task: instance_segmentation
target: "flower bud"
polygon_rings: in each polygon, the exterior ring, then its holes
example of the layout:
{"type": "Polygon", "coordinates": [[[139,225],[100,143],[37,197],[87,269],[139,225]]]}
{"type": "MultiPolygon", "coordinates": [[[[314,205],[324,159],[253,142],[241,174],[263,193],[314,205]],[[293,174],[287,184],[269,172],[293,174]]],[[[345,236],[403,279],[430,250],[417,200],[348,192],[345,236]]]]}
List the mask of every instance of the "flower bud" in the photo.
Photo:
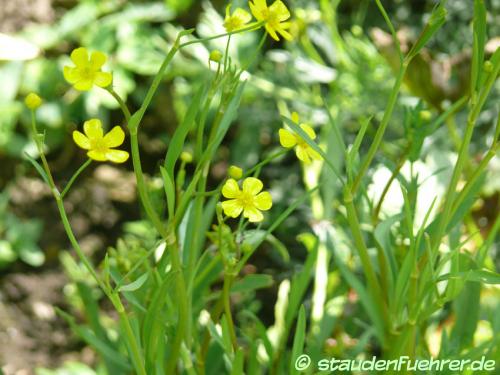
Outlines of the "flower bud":
{"type": "Polygon", "coordinates": [[[33,93],[29,93],[26,97],[25,99],[25,103],[28,108],[32,110],[36,109],[37,108],[42,104],[42,100],[37,94],[33,93]]]}
{"type": "Polygon", "coordinates": [[[219,62],[221,61],[222,57],[222,53],[218,50],[213,50],[210,52],[209,59],[210,61],[219,62]]]}
{"type": "Polygon", "coordinates": [[[231,165],[228,170],[228,175],[232,178],[236,180],[237,180],[241,179],[243,174],[243,170],[240,168],[234,165],[231,165]]]}
{"type": "Polygon", "coordinates": [[[185,163],[191,163],[193,161],[193,157],[191,153],[184,151],[183,151],[180,156],[181,161],[183,161],[185,163]]]}
{"type": "Polygon", "coordinates": [[[485,72],[489,73],[493,71],[493,66],[492,62],[488,60],[484,62],[483,68],[485,72]]]}
{"type": "Polygon", "coordinates": [[[426,110],[421,110],[419,114],[420,119],[424,120],[425,121],[429,121],[432,117],[432,115],[430,111],[426,110]]]}

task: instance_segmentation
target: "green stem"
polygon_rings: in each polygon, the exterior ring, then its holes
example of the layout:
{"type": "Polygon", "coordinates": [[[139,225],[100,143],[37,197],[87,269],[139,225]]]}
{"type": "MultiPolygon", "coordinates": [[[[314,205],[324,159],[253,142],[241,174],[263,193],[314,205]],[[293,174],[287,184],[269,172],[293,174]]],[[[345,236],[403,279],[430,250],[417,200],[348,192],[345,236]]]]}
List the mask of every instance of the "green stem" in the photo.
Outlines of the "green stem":
{"type": "Polygon", "coordinates": [[[162,237],[167,240],[167,232],[149,197],[146,186],[141,164],[138,142],[137,132],[137,128],[131,129],[130,134],[131,150],[133,166],[135,174],[137,187],[140,198],[146,213],[146,214],[162,237]]]}
{"type": "MultiPolygon", "coordinates": [[[[182,343],[185,338],[187,325],[189,317],[188,314],[188,299],[181,261],[179,245],[176,239],[175,239],[172,247],[171,258],[172,271],[175,275],[177,291],[177,296],[179,309],[178,316],[178,324],[171,351],[166,367],[166,374],[174,374],[177,365],[177,361],[181,350],[182,343]]],[[[171,238],[176,238],[174,234],[171,238]]]]}
{"type": "Polygon", "coordinates": [[[131,115],[131,114],[126,104],[123,100],[114,90],[111,86],[110,86],[105,89],[115,98],[115,99],[119,105],[125,117],[127,123],[129,122],[131,115]]]}
{"type": "Polygon", "coordinates": [[[83,171],[91,164],[92,160],[90,159],[88,159],[76,172],[71,178],[70,180],[64,189],[61,194],[61,198],[65,198],[63,197],[67,194],[71,187],[74,182],[83,171]]]}
{"type": "Polygon", "coordinates": [[[77,255],[86,268],[98,285],[113,304],[119,314],[126,329],[126,333],[134,361],[139,375],[147,375],[144,366],[135,336],[132,331],[128,317],[125,313],[119,297],[111,294],[106,285],[100,279],[90,261],[84,253],[78,243],[72,229],[64,207],[63,198],[56,186],[45,156],[43,150],[43,145],[38,137],[36,122],[34,111],[32,111],[32,126],[34,134],[35,142],[39,151],[45,172],[48,177],[48,182],[51,189],[66,233],[77,255]]]}
{"type": "Polygon", "coordinates": [[[283,150],[269,156],[261,162],[260,162],[250,169],[244,173],[243,178],[250,176],[255,172],[275,159],[276,159],[286,154],[289,150],[283,150]]]}
{"type": "Polygon", "coordinates": [[[227,321],[233,349],[236,353],[237,349],[237,340],[234,327],[234,324],[231,311],[230,300],[230,290],[233,278],[233,274],[226,272],[224,277],[223,294],[224,306],[224,310],[227,321]]]}
{"type": "Polygon", "coordinates": [[[347,212],[347,218],[353,236],[354,242],[358,251],[365,276],[366,276],[368,287],[372,292],[373,300],[377,306],[380,315],[384,320],[387,330],[389,330],[391,326],[384,297],[377,277],[369,256],[367,247],[364,240],[363,235],[360,228],[360,224],[353,201],[353,197],[347,187],[344,192],[344,201],[347,212]]]}
{"type": "Polygon", "coordinates": [[[359,187],[363,178],[367,171],[380,146],[381,143],[396,103],[399,91],[408,65],[407,60],[401,64],[397,78],[392,89],[386,109],[382,120],[376,133],[373,141],[368,151],[367,157],[364,159],[359,171],[353,183],[351,191],[354,196],[359,187]]]}
{"type": "Polygon", "coordinates": [[[473,98],[471,111],[468,117],[466,129],[460,149],[458,157],[445,197],[444,207],[439,220],[438,229],[432,243],[432,254],[436,254],[436,251],[443,237],[451,215],[457,186],[462,172],[468,159],[468,151],[477,119],[489,93],[495,81],[500,69],[500,60],[496,62],[492,72],[488,77],[477,99],[473,98]]]}
{"type": "Polygon", "coordinates": [[[386,184],[381,195],[373,213],[372,220],[375,225],[378,220],[379,215],[382,205],[389,190],[391,185],[398,175],[403,166],[407,159],[407,151],[405,151],[401,157],[396,167],[393,171],[390,178],[386,184]]]}
{"type": "Polygon", "coordinates": [[[237,34],[248,31],[253,31],[259,29],[266,22],[262,21],[261,22],[255,23],[248,26],[244,28],[230,32],[220,34],[210,37],[199,39],[194,40],[183,43],[178,47],[182,48],[193,44],[199,43],[202,43],[208,41],[231,35],[237,34]]]}

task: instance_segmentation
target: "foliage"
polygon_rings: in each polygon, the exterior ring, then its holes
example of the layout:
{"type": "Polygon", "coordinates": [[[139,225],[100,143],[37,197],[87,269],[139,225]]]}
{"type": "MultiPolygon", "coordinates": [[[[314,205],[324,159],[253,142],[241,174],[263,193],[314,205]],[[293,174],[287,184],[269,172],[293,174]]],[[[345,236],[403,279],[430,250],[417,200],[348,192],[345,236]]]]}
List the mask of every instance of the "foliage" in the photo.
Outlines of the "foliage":
{"type": "MultiPolygon", "coordinates": [[[[73,285],[68,296],[74,311],[59,311],[76,335],[99,354],[98,374],[220,374],[297,373],[300,355],[307,354],[313,363],[303,372],[314,373],[321,358],[359,359],[384,358],[497,359],[500,345],[498,250],[498,200],[493,215],[477,219],[486,200],[499,195],[494,182],[500,130],[497,107],[500,49],[488,50],[488,41],[498,29],[486,21],[497,5],[476,0],[468,22],[456,2],[421,5],[426,16],[414,21],[408,33],[399,23],[414,5],[360,0],[355,12],[346,1],[290,2],[291,20],[281,2],[273,8],[263,1],[252,1],[253,22],[242,12],[244,22],[229,29],[222,15],[225,9],[206,2],[195,30],[171,24],[196,2],[134,3],[82,1],[53,26],[38,26],[25,30],[24,36],[46,51],[54,51],[64,41],[109,55],[105,70],[113,73],[113,85],[76,92],[63,80],[63,66],[70,62],[66,57],[41,57],[25,63],[13,62],[3,66],[0,73],[8,76],[0,148],[18,159],[31,150],[29,160],[49,186],[77,260],[64,253],[60,259],[73,285]],[[71,167],[73,176],[65,186],[52,174],[50,156],[72,142],[69,133],[92,117],[110,129],[118,123],[126,130],[131,160],[122,166],[133,169],[144,220],[125,224],[122,236],[98,263],[86,255],[74,232],[64,201],[87,167],[100,158],[71,167]],[[438,60],[436,50],[450,54],[462,52],[449,30],[458,11],[457,30],[466,34],[471,54],[459,64],[438,60]],[[34,90],[45,100],[39,108],[23,109],[17,99],[34,90]],[[435,71],[449,67],[449,80],[436,81],[435,71]],[[147,140],[161,139],[161,147],[151,153],[147,140]],[[277,32],[287,40],[269,46],[277,32]],[[15,131],[17,120],[32,134],[15,131]]],[[[71,363],[68,370],[40,370],[40,374],[92,370],[71,363]]],[[[244,2],[236,2],[231,9],[248,8],[244,2]]]]}

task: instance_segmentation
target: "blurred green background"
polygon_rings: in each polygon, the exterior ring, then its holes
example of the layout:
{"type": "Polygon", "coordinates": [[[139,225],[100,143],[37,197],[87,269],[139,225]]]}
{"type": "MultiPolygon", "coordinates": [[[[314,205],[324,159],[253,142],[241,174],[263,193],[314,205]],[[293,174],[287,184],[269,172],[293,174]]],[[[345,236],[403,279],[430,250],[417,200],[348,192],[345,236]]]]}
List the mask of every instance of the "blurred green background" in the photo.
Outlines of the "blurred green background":
{"type": "MultiPolygon", "coordinates": [[[[63,79],[62,70],[72,49],[79,46],[108,53],[106,69],[114,72],[114,86],[134,110],[138,108],[148,86],[178,30],[194,27],[201,38],[221,32],[226,1],[167,0],[161,1],[81,0],[0,0],[0,361],[6,373],[31,373],[36,366],[55,368],[70,360],[93,366],[96,357],[55,313],[54,306],[77,311],[79,302],[67,276],[78,272],[50,193],[25,157],[25,153],[35,154],[35,147],[29,137],[30,115],[22,103],[25,95],[34,90],[45,100],[36,115],[40,127],[45,131],[49,161],[57,181],[63,185],[86,159],[84,153],[74,146],[70,133],[90,117],[100,117],[109,129],[123,120],[115,102],[103,89],[78,94],[63,79]]],[[[375,122],[380,121],[393,80],[394,48],[382,18],[371,0],[340,1],[337,14],[322,14],[320,1],[287,1],[293,13],[295,42],[288,44],[267,41],[262,52],[250,69],[251,75],[238,116],[215,161],[209,177],[215,182],[224,178],[229,163],[249,168],[265,156],[280,149],[276,131],[281,127],[278,108],[285,102],[311,123],[320,127],[328,121],[324,101],[348,140],[354,139],[362,120],[372,115],[375,122]]],[[[409,133],[404,124],[409,112],[428,110],[434,118],[449,104],[467,93],[470,60],[472,4],[469,0],[455,0],[448,3],[449,19],[409,71],[404,92],[391,123],[373,178],[392,169],[409,133]]],[[[67,198],[68,212],[83,249],[98,263],[109,246],[126,269],[154,237],[143,221],[136,198],[131,165],[94,164],[83,174],[67,198]],[[121,241],[138,250],[120,252],[121,241]]],[[[140,138],[144,171],[154,176],[170,138],[198,84],[208,72],[208,54],[212,48],[224,49],[223,41],[187,49],[176,57],[144,120],[140,138]]],[[[311,220],[306,209],[298,211],[276,231],[277,240],[292,254],[291,267],[270,247],[258,252],[251,265],[279,280],[285,278],[304,260],[305,252],[292,235],[308,229],[311,220]]],[[[300,168],[292,153],[262,173],[276,200],[271,215],[277,215],[303,193],[300,168]]],[[[465,112],[458,113],[455,119],[423,141],[421,172],[431,175],[438,169],[448,170],[456,148],[453,132],[460,138],[465,112]]],[[[428,0],[403,1],[383,1],[399,33],[403,49],[411,44],[436,2],[428,0]]],[[[475,225],[486,235],[499,210],[500,161],[494,158],[474,214],[475,225]]],[[[480,154],[491,138],[499,97],[498,83],[479,120],[471,151],[480,154]]],[[[230,56],[240,64],[251,58],[260,39],[256,33],[235,37],[230,56]]],[[[270,288],[258,293],[253,307],[267,325],[273,322],[273,303],[277,288],[270,288]]],[[[487,2],[490,53],[500,42],[500,0],[487,2]]],[[[74,364],[70,374],[87,374],[87,366],[74,364]]],[[[438,174],[433,188],[439,190],[441,181],[438,174]]],[[[235,5],[246,6],[246,1],[234,1],[235,5]]],[[[397,205],[397,197],[387,200],[397,205]]]]}

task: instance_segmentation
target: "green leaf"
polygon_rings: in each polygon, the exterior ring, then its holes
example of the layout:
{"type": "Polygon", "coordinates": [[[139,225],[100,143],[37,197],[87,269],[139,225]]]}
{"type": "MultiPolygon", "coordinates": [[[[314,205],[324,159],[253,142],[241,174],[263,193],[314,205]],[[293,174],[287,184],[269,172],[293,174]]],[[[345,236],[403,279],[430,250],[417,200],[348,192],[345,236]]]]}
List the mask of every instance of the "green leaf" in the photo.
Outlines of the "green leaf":
{"type": "Polygon", "coordinates": [[[118,287],[118,291],[127,291],[129,292],[134,291],[140,288],[145,283],[148,278],[148,274],[146,273],[141,276],[131,283],[118,287]]]}
{"type": "Polygon", "coordinates": [[[172,286],[174,278],[173,274],[170,272],[165,276],[160,285],[154,292],[152,298],[151,303],[148,305],[146,314],[143,321],[142,331],[143,345],[146,356],[146,368],[154,368],[158,356],[163,356],[163,352],[161,348],[163,348],[165,343],[164,335],[165,331],[165,326],[168,320],[162,320],[165,315],[164,307],[169,297],[168,295],[168,291],[172,286]]]}
{"type": "Polygon", "coordinates": [[[393,226],[397,223],[401,221],[403,215],[399,214],[388,218],[380,223],[374,230],[374,236],[379,245],[383,250],[383,252],[388,263],[390,265],[391,271],[390,279],[394,280],[398,271],[397,263],[393,253],[394,246],[391,242],[391,230],[393,226]]]}
{"type": "Polygon", "coordinates": [[[25,151],[25,156],[30,163],[34,166],[37,171],[46,183],[48,185],[49,185],[49,181],[47,175],[44,170],[42,166],[33,158],[27,153],[25,151]]]}
{"type": "Polygon", "coordinates": [[[295,362],[299,355],[303,353],[306,329],[306,323],[305,310],[304,305],[301,305],[298,316],[296,329],[295,331],[295,335],[293,343],[291,360],[290,367],[290,374],[297,374],[299,373],[295,366],[295,362]]]}
{"type": "Polygon", "coordinates": [[[175,180],[174,173],[175,164],[183,150],[185,140],[188,133],[195,123],[195,118],[201,107],[201,103],[206,91],[206,85],[202,85],[197,91],[196,95],[194,96],[181,124],[177,128],[169,144],[164,166],[167,173],[172,181],[175,180]]]}
{"type": "Polygon", "coordinates": [[[428,41],[442,26],[446,22],[447,11],[445,7],[446,0],[444,0],[437,4],[432,13],[428,22],[415,43],[409,52],[408,51],[407,59],[411,59],[418,54],[428,41]]]}
{"type": "Polygon", "coordinates": [[[230,291],[234,293],[236,292],[245,293],[258,289],[267,288],[273,285],[273,280],[272,276],[263,274],[251,274],[246,276],[242,279],[234,283],[230,291]]]}
{"type": "Polygon", "coordinates": [[[77,325],[73,317],[65,312],[56,307],[57,313],[65,319],[75,333],[82,338],[85,342],[91,346],[100,354],[120,369],[127,372],[131,371],[131,367],[126,357],[125,357],[118,352],[100,339],[96,337],[94,333],[87,327],[77,325]]]}
{"type": "Polygon", "coordinates": [[[484,57],[484,51],[486,40],[486,8],[483,0],[474,0],[473,38],[473,51],[471,69],[471,83],[470,85],[472,94],[478,91],[482,82],[481,78],[482,74],[484,57]]]}
{"type": "Polygon", "coordinates": [[[173,219],[175,212],[175,206],[176,194],[174,181],[171,178],[164,167],[160,165],[160,171],[163,179],[163,183],[167,202],[168,217],[173,219]]]}
{"type": "Polygon", "coordinates": [[[476,270],[473,270],[465,272],[449,273],[443,275],[438,278],[438,281],[443,281],[451,279],[460,279],[464,281],[473,281],[480,282],[486,284],[500,284],[500,274],[490,271],[486,269],[480,269],[476,270]]]}
{"type": "Polygon", "coordinates": [[[450,342],[452,346],[457,348],[456,354],[458,354],[464,350],[472,346],[474,336],[479,318],[480,308],[480,296],[481,284],[477,282],[466,282],[465,286],[457,298],[453,302],[453,309],[455,313],[455,323],[450,334],[450,342]]]}
{"type": "Polygon", "coordinates": [[[235,358],[232,364],[232,368],[231,375],[242,375],[244,374],[243,370],[244,360],[244,351],[242,348],[238,348],[237,352],[236,353],[235,358]]]}
{"type": "Polygon", "coordinates": [[[372,299],[371,295],[364,286],[363,282],[351,271],[339,255],[334,247],[330,236],[328,236],[328,242],[334,256],[337,265],[343,277],[350,286],[356,291],[359,296],[359,300],[362,306],[363,306],[374,326],[376,335],[380,342],[384,343],[384,322],[382,317],[376,307],[376,303],[372,299]]]}

